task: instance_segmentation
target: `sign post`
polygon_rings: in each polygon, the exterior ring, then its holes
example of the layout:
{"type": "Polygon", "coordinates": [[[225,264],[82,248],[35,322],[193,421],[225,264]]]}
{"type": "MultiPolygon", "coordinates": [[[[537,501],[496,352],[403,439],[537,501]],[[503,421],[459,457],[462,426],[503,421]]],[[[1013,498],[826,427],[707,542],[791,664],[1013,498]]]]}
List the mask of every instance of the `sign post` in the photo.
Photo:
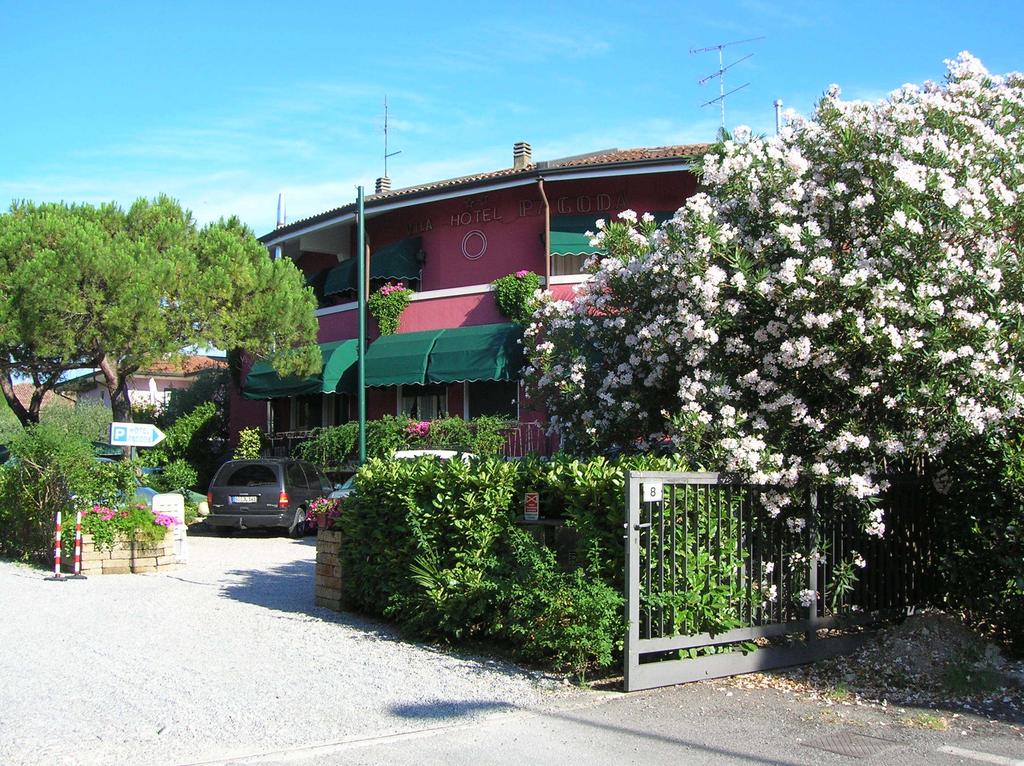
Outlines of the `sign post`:
{"type": "Polygon", "coordinates": [[[112,446],[129,447],[153,447],[165,438],[165,434],[153,424],[137,423],[113,422],[110,426],[110,437],[109,441],[112,446]]]}

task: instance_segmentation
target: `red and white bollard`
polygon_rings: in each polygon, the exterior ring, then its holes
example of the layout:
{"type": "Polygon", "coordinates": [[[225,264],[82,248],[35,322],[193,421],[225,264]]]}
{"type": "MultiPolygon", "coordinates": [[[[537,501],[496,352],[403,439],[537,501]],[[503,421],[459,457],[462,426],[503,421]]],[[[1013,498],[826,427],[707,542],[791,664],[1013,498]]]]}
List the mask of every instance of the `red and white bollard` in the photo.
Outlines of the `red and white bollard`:
{"type": "Polygon", "coordinates": [[[52,576],[44,579],[55,581],[64,581],[65,579],[61,573],[61,523],[62,515],[60,510],[56,511],[54,545],[54,572],[52,576]]]}
{"type": "Polygon", "coordinates": [[[76,513],[75,538],[74,559],[74,564],[73,573],[69,579],[87,579],[86,576],[81,574],[81,550],[82,546],[81,537],[81,523],[82,513],[79,509],[76,513]]]}

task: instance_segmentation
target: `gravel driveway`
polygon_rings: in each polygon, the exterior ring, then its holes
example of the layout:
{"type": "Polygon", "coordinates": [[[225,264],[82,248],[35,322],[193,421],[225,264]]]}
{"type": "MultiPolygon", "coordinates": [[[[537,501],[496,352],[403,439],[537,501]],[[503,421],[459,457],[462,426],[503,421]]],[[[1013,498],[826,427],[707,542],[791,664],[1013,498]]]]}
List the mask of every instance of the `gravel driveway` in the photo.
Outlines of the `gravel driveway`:
{"type": "Polygon", "coordinates": [[[505,709],[542,707],[576,693],[543,677],[500,662],[456,656],[402,641],[382,625],[314,607],[312,578],[315,543],[265,536],[228,538],[190,537],[189,564],[166,574],[94,576],[85,581],[47,582],[41,570],[0,561],[0,764],[157,764],[201,762],[288,747],[427,728],[455,720],[464,721],[505,709]]]}

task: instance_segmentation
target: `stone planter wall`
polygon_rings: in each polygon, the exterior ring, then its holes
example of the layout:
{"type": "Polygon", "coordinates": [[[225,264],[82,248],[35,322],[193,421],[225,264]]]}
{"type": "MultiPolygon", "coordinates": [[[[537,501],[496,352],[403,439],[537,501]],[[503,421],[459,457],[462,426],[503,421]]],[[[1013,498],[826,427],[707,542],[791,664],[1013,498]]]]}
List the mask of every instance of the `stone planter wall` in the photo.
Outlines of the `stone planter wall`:
{"type": "MultiPolygon", "coordinates": [[[[180,563],[175,553],[175,534],[173,529],[167,532],[163,540],[153,545],[123,542],[115,543],[111,550],[98,551],[91,535],[85,534],[82,538],[82,574],[88,576],[104,574],[121,574],[155,572],[177,567],[180,563]]],[[[69,557],[68,563],[73,565],[73,558],[69,557]]],[[[73,548],[67,552],[73,554],[73,548]]]]}
{"type": "Polygon", "coordinates": [[[342,579],[340,562],[341,532],[320,529],[317,534],[315,582],[315,605],[339,612],[342,611],[341,603],[342,597],[342,579]]]}

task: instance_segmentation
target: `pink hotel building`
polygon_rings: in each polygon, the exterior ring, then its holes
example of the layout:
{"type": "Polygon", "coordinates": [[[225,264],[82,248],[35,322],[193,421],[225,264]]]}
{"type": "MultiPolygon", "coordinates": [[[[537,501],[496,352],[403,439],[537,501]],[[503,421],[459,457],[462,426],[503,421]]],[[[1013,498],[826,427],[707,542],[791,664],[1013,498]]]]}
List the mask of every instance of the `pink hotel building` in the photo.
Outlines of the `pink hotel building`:
{"type": "MultiPolygon", "coordinates": [[[[522,361],[521,330],[508,322],[496,306],[491,281],[519,270],[534,271],[557,297],[570,298],[573,286],[584,279],[580,265],[594,250],[584,232],[595,229],[595,221],[627,209],[669,216],[697,187],[689,163],[707,147],[695,145],[605,151],[544,162],[533,162],[529,144],[516,143],[511,168],[391,191],[389,179],[378,179],[375,194],[366,198],[365,210],[372,290],[389,281],[402,281],[415,291],[396,334],[378,338],[374,321],[369,318],[366,370],[368,420],[402,412],[417,417],[501,415],[519,423],[509,441],[509,454],[550,451],[552,443],[543,436],[545,413],[525,401],[518,373],[522,361]]],[[[356,417],[354,360],[358,321],[355,298],[356,209],[354,203],[279,227],[261,238],[272,256],[292,258],[318,297],[318,339],[325,365],[321,374],[302,379],[279,379],[265,363],[257,363],[243,379],[242,394],[235,392],[231,407],[232,435],[246,427],[260,427],[282,446],[317,427],[340,424],[356,417]]]]}

